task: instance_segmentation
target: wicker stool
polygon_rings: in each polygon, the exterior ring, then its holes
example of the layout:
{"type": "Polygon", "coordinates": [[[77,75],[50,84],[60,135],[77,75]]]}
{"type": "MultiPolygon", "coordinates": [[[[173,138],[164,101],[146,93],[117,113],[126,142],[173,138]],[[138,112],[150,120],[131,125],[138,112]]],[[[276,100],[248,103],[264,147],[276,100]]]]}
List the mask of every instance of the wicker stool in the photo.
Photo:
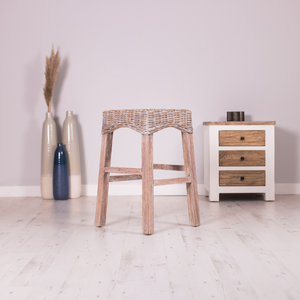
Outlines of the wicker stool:
{"type": "Polygon", "coordinates": [[[200,220],[196,174],[191,113],[189,110],[146,109],[142,110],[115,110],[103,112],[102,140],[100,162],[96,211],[95,222],[95,226],[104,226],[106,222],[109,182],[142,179],[142,202],[143,234],[152,234],[154,231],[154,186],[171,184],[186,183],[188,208],[190,224],[193,226],[200,226],[200,220]],[[113,131],[123,127],[130,128],[142,134],[142,168],[122,168],[110,166],[111,158],[113,131]],[[184,165],[175,165],[153,164],[153,133],[168,127],[174,127],[181,131],[182,137],[184,160],[184,165]],[[166,170],[185,171],[186,176],[181,178],[153,180],[153,169],[166,170]],[[128,175],[110,176],[110,173],[122,173],[128,175]]]}

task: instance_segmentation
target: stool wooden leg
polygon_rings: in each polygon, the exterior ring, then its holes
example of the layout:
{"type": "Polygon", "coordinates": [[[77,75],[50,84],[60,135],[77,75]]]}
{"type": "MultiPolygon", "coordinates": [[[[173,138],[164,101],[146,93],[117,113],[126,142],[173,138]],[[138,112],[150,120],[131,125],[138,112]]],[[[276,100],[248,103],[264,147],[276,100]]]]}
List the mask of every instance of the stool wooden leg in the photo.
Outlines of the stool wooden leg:
{"type": "Polygon", "coordinates": [[[142,203],[143,225],[143,233],[149,235],[154,233],[154,193],[153,170],[153,134],[149,135],[142,135],[142,203]]]}
{"type": "Polygon", "coordinates": [[[113,133],[109,133],[102,135],[101,151],[100,158],[99,176],[98,183],[98,188],[96,208],[95,221],[95,226],[104,226],[106,222],[106,217],[108,197],[109,183],[109,178],[110,174],[104,172],[104,168],[110,166],[111,160],[113,133]]]}
{"type": "Polygon", "coordinates": [[[186,176],[191,176],[191,183],[186,183],[187,190],[187,194],[188,208],[190,224],[193,226],[200,226],[200,214],[199,209],[198,194],[196,174],[195,160],[194,149],[193,134],[185,133],[187,132],[182,132],[183,152],[184,156],[184,160],[186,171],[186,176]]]}

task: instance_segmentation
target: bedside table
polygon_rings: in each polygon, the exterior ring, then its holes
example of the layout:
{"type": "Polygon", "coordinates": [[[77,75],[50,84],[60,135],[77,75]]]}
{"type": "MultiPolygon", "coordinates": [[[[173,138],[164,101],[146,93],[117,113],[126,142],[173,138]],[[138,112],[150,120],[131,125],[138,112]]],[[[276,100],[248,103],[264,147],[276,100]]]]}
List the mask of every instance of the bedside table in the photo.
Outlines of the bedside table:
{"type": "Polygon", "coordinates": [[[219,194],[224,193],[264,193],[266,201],[275,201],[274,165],[275,157],[274,149],[275,121],[262,122],[250,121],[241,121],[239,122],[204,122],[204,186],[206,195],[208,195],[210,201],[219,201],[219,194]]]}

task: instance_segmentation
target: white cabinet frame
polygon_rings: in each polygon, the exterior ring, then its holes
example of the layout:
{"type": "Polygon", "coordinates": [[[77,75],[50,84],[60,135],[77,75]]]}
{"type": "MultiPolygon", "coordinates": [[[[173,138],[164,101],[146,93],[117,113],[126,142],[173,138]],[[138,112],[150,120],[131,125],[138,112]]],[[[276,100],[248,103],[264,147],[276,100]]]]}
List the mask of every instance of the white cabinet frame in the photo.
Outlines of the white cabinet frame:
{"type": "Polygon", "coordinates": [[[263,122],[245,122],[246,125],[238,125],[244,122],[205,122],[204,125],[204,182],[205,194],[209,196],[209,201],[219,201],[219,195],[222,193],[261,193],[265,194],[265,201],[275,201],[275,171],[274,167],[275,161],[275,153],[274,148],[275,142],[275,122],[264,122],[267,123],[273,123],[274,125],[254,125],[257,123],[265,123],[263,122]],[[265,150],[265,166],[255,166],[219,167],[219,150],[265,150]],[[219,170],[265,170],[265,186],[219,186],[219,170]],[[265,146],[219,146],[219,131],[222,130],[230,131],[237,130],[265,130],[265,146]],[[227,125],[218,125],[218,123],[223,124],[227,125]]]}

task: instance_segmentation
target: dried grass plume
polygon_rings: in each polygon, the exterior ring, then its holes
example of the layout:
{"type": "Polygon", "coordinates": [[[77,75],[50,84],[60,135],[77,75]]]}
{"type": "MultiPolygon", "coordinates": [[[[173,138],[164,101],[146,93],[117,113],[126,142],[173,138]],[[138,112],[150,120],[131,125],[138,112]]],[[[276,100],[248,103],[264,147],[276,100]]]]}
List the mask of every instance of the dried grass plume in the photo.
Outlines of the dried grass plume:
{"type": "Polygon", "coordinates": [[[45,79],[45,84],[43,89],[44,91],[44,95],[48,108],[48,112],[51,112],[51,106],[53,89],[55,84],[56,78],[59,71],[59,67],[61,58],[59,54],[59,48],[56,53],[55,55],[54,51],[54,47],[52,44],[52,49],[50,57],[46,57],[45,79]]]}

